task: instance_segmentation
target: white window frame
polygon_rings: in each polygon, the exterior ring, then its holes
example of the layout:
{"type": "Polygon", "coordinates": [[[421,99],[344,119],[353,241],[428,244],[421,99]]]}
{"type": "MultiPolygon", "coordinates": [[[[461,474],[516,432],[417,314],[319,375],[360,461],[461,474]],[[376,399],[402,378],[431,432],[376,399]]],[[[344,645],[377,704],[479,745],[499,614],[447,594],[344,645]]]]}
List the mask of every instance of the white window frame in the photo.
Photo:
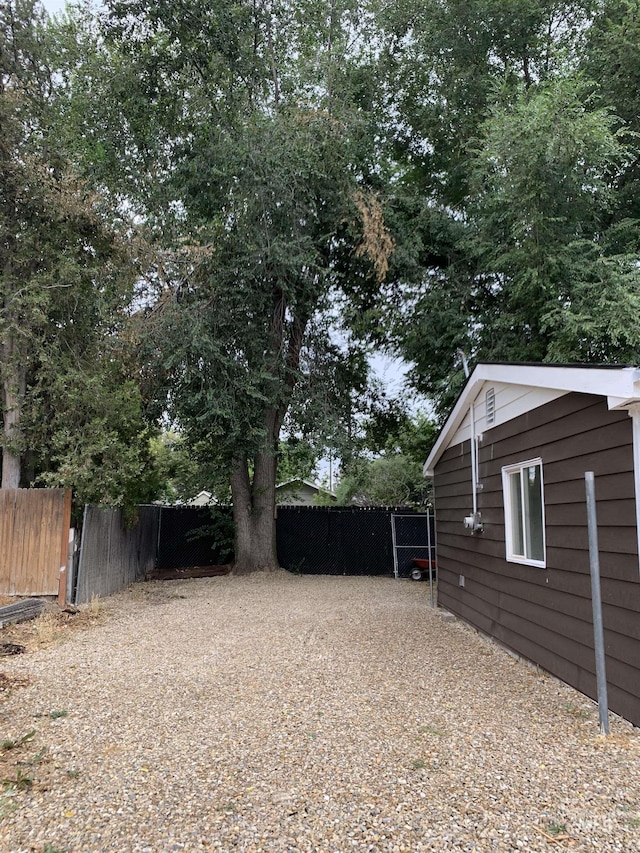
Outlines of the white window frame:
{"type": "MultiPolygon", "coordinates": [[[[505,527],[506,560],[510,562],[542,568],[546,568],[546,534],[544,488],[543,464],[541,458],[536,458],[503,467],[502,470],[505,527]],[[512,515],[512,483],[509,475],[520,472],[523,481],[522,472],[532,466],[540,466],[540,475],[542,526],[542,537],[543,559],[538,560],[514,553],[513,536],[513,526],[515,521],[512,515]]],[[[526,522],[523,511],[523,527],[522,534],[523,542],[526,542],[526,522]]],[[[524,495],[520,496],[521,505],[524,511],[524,495]]]]}

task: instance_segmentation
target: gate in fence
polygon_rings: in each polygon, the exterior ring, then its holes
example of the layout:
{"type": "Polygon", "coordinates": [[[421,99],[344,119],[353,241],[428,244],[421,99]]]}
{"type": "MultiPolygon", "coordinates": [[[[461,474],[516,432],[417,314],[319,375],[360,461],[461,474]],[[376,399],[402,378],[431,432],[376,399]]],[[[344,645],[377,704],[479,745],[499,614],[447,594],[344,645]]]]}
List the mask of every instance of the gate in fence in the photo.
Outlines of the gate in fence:
{"type": "Polygon", "coordinates": [[[397,579],[410,577],[415,580],[429,579],[431,604],[434,605],[434,584],[436,569],[435,518],[432,510],[425,513],[391,513],[391,519],[394,565],[394,575],[397,579]]]}
{"type": "Polygon", "coordinates": [[[433,511],[423,513],[392,513],[390,518],[392,535],[394,567],[394,577],[399,578],[413,577],[416,581],[428,576],[430,570],[435,570],[436,551],[435,546],[435,519],[433,511]]]}
{"type": "MultiPolygon", "coordinates": [[[[348,507],[284,506],[277,507],[276,532],[278,560],[281,566],[290,572],[303,574],[411,576],[404,568],[410,565],[410,557],[425,557],[431,553],[425,535],[432,537],[433,521],[431,516],[431,533],[425,534],[427,515],[399,507],[348,507]],[[410,546],[398,559],[396,547],[410,546]]],[[[155,566],[158,571],[187,567],[204,567],[233,562],[233,529],[230,507],[162,507],[160,511],[155,566]]]]}

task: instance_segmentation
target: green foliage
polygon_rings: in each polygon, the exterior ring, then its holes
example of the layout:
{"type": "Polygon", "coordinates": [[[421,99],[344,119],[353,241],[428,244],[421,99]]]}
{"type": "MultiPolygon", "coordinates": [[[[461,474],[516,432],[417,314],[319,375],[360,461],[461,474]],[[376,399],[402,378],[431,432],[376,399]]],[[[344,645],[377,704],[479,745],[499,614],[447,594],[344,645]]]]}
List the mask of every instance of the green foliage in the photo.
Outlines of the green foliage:
{"type": "Polygon", "coordinates": [[[467,161],[470,140],[476,138],[494,100],[496,87],[508,93],[521,83],[528,87],[555,74],[563,63],[572,60],[589,14],[590,2],[545,0],[431,0],[407,0],[384,8],[381,19],[385,39],[384,66],[393,95],[389,97],[400,112],[401,121],[395,120],[389,129],[405,166],[407,179],[418,184],[425,196],[456,210],[463,206],[469,190],[467,161]]]}
{"type": "Polygon", "coordinates": [[[389,456],[381,456],[371,461],[360,460],[352,466],[349,473],[341,479],[336,491],[339,504],[354,503],[360,505],[402,506],[423,506],[428,503],[429,495],[428,485],[422,476],[422,465],[404,454],[396,454],[389,456]]]}
{"type": "Polygon", "coordinates": [[[211,548],[217,559],[223,564],[232,563],[234,558],[234,524],[232,514],[229,507],[221,507],[213,506],[209,508],[210,521],[192,531],[189,539],[196,540],[205,537],[211,544],[211,548]]]}
{"type": "Polygon", "coordinates": [[[638,155],[636,94],[638,90],[634,35],[640,24],[637,3],[504,3],[476,0],[470,3],[440,2],[418,23],[410,3],[399,6],[390,23],[392,35],[385,66],[399,93],[395,102],[403,120],[396,141],[403,186],[396,205],[395,241],[404,247],[392,270],[400,296],[390,339],[412,364],[410,377],[414,387],[432,397],[441,416],[449,410],[464,379],[456,353],[459,347],[474,360],[637,362],[640,356],[640,331],[636,320],[639,288],[638,155]],[[420,202],[430,215],[418,217],[419,228],[410,241],[398,239],[412,225],[407,212],[420,210],[420,202]]]}
{"type": "Polygon", "coordinates": [[[11,739],[7,739],[0,742],[0,752],[9,751],[21,747],[32,740],[36,734],[36,730],[30,730],[29,732],[15,740],[11,739]]]}
{"type": "Polygon", "coordinates": [[[430,486],[422,476],[422,468],[437,435],[437,429],[433,421],[421,414],[413,419],[396,406],[393,419],[389,420],[389,412],[378,422],[374,419],[368,423],[368,435],[380,438],[377,431],[386,432],[383,449],[370,445],[371,450],[383,450],[383,454],[373,459],[362,456],[353,460],[342,476],[336,491],[339,504],[355,503],[360,505],[407,506],[426,506],[430,501],[430,486]]]}
{"type": "Polygon", "coordinates": [[[277,478],[279,482],[286,482],[293,479],[306,479],[312,481],[316,478],[318,458],[318,451],[307,439],[291,436],[285,440],[281,440],[279,444],[277,478]]]}
{"type": "MultiPolygon", "coordinates": [[[[593,97],[597,103],[610,110],[617,120],[617,125],[636,134],[640,131],[640,66],[637,60],[637,51],[640,40],[640,7],[635,0],[608,0],[601,4],[598,13],[589,29],[580,65],[586,79],[592,81],[593,97]]],[[[616,194],[621,218],[640,219],[640,159],[636,156],[629,159],[616,184],[616,194]]],[[[637,138],[633,137],[633,145],[637,151],[637,138]]]]}
{"type": "Polygon", "coordinates": [[[34,782],[34,778],[33,774],[19,766],[17,766],[14,775],[2,779],[1,782],[5,789],[6,790],[25,791],[33,787],[34,782]]]}
{"type": "Polygon", "coordinates": [[[153,470],[156,474],[157,486],[155,490],[155,498],[171,504],[177,501],[188,501],[204,489],[211,490],[212,485],[207,478],[207,470],[200,465],[197,452],[190,451],[183,437],[174,431],[166,431],[150,440],[150,451],[153,462],[153,470]]]}
{"type": "Polygon", "coordinates": [[[634,281],[638,281],[634,254],[606,256],[609,242],[605,229],[615,201],[614,184],[629,154],[613,129],[613,119],[605,109],[591,109],[583,101],[581,83],[564,78],[530,93],[522,93],[514,107],[496,111],[485,127],[473,174],[474,205],[470,208],[475,226],[468,242],[478,261],[478,323],[486,327],[491,319],[489,341],[482,328],[477,335],[478,354],[498,360],[563,360],[608,361],[625,356],[618,343],[626,341],[637,348],[640,339],[630,326],[623,328],[629,312],[597,318],[591,305],[592,324],[583,314],[597,286],[601,289],[600,305],[614,303],[626,290],[633,304],[634,281]]]}
{"type": "Polygon", "coordinates": [[[27,433],[48,456],[40,462],[43,468],[39,480],[49,486],[73,487],[78,503],[103,503],[113,506],[128,506],[148,502],[156,497],[153,479],[150,475],[150,428],[142,416],[139,390],[134,383],[113,375],[92,376],[81,370],[69,368],[65,372],[54,375],[46,388],[38,387],[38,404],[32,411],[27,433]]]}
{"type": "Polygon", "coordinates": [[[150,379],[153,394],[179,428],[191,458],[209,461],[202,484],[218,493],[211,468],[232,476],[235,510],[270,514],[280,431],[319,449],[319,430],[309,417],[316,389],[339,388],[347,398],[357,372],[346,369],[328,340],[325,313],[339,293],[374,299],[393,245],[384,225],[378,178],[373,179],[375,146],[367,110],[368,65],[374,53],[361,5],[344,0],[330,10],[318,3],[305,3],[305,14],[289,2],[272,8],[224,2],[212,11],[186,1],[176,16],[174,4],[113,0],[97,36],[88,19],[73,15],[59,32],[59,42],[91,81],[92,96],[104,104],[100,117],[86,99],[86,86],[74,91],[65,113],[87,145],[79,152],[85,168],[115,197],[123,195],[144,226],[150,252],[141,262],[146,288],[135,320],[145,379],[150,379]],[[84,62],[71,43],[74,30],[88,49],[84,62]]]}
{"type": "Polygon", "coordinates": [[[412,478],[426,456],[434,425],[416,424],[372,382],[366,360],[373,345],[384,345],[410,361],[413,387],[431,397],[442,417],[465,380],[455,354],[461,347],[471,360],[637,362],[640,357],[639,294],[640,190],[638,45],[640,12],[635,0],[403,0],[394,4],[304,1],[265,5],[221,1],[212,8],[194,1],[112,0],[98,18],[82,6],[47,24],[37,3],[21,0],[0,7],[0,375],[3,397],[3,455],[7,470],[22,458],[24,480],[73,485],[82,499],[123,504],[158,496],[187,499],[204,487],[226,498],[230,472],[250,490],[236,504],[267,512],[279,454],[279,479],[310,475],[326,447],[340,460],[345,493],[419,502],[424,499],[412,478]],[[181,436],[159,440],[153,426],[168,414],[181,436]]]}
{"type": "Polygon", "coordinates": [[[3,477],[11,470],[11,484],[39,482],[75,487],[78,499],[116,504],[131,503],[142,497],[140,486],[149,431],[142,419],[140,395],[127,373],[125,349],[117,343],[125,323],[124,311],[131,297],[133,276],[128,252],[103,199],[79,178],[63,141],[63,75],[56,64],[60,57],[51,28],[45,26],[42,8],[34,2],[6,3],[0,9],[0,119],[3,130],[0,143],[0,373],[4,416],[3,477]]]}
{"type": "MultiPolygon", "coordinates": [[[[332,241],[349,209],[344,170],[346,164],[337,126],[327,117],[285,112],[271,119],[256,119],[242,131],[241,139],[227,140],[215,161],[217,170],[224,162],[226,179],[230,181],[225,226],[210,218],[200,226],[216,250],[206,249],[195,259],[188,283],[177,283],[177,295],[149,317],[151,333],[166,342],[161,356],[173,386],[172,412],[193,440],[207,441],[226,465],[241,453],[252,455],[263,449],[272,437],[265,433],[264,409],[284,413],[300,374],[305,337],[319,301],[334,273],[330,264],[332,241]]],[[[207,207],[208,201],[197,195],[185,202],[194,206],[194,218],[219,216],[207,207]]]]}

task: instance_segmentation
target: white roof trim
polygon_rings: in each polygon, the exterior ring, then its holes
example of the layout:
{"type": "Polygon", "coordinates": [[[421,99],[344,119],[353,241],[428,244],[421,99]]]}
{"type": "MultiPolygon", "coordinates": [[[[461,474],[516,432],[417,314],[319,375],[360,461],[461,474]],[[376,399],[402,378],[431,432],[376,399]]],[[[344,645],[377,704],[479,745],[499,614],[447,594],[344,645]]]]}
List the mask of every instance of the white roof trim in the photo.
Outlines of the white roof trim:
{"type": "Polygon", "coordinates": [[[485,381],[537,387],[548,389],[605,396],[609,409],[623,409],[640,402],[640,369],[633,367],[610,368],[578,366],[510,364],[494,364],[480,363],[474,369],[438,437],[430,454],[423,467],[423,476],[433,476],[435,465],[449,445],[450,440],[459,427],[485,381]]]}

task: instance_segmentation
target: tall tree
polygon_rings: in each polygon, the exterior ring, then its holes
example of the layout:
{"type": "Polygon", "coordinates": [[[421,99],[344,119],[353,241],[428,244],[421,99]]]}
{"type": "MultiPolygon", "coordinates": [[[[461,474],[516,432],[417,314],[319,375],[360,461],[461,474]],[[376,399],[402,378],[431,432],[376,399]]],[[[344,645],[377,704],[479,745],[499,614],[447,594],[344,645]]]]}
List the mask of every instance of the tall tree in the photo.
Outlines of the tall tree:
{"type": "Polygon", "coordinates": [[[637,21],[637,4],[570,2],[503,3],[484,0],[462,3],[446,0],[421,19],[411,14],[411,4],[401,4],[389,18],[386,60],[393,86],[387,96],[403,119],[389,133],[395,138],[400,182],[405,198],[418,198],[424,211],[412,256],[398,254],[394,275],[405,298],[400,302],[392,341],[413,364],[414,386],[433,397],[444,413],[464,378],[455,352],[461,347],[471,359],[627,361],[637,359],[638,227],[632,218],[637,154],[636,139],[627,134],[622,102],[621,77],[633,92],[633,73],[628,46],[637,21]]]}
{"type": "Polygon", "coordinates": [[[236,572],[276,567],[274,513],[278,443],[283,423],[301,377],[322,348],[322,311],[331,295],[357,279],[361,290],[372,289],[384,274],[392,246],[375,192],[372,138],[362,104],[367,43],[360,7],[353,2],[306,3],[303,16],[293,3],[220,3],[212,10],[192,1],[148,3],[112,2],[105,29],[110,75],[98,84],[120,95],[118,133],[108,114],[103,131],[94,124],[91,151],[99,177],[140,213],[159,247],[158,264],[148,272],[149,292],[143,327],[168,389],[168,407],[190,442],[206,448],[230,472],[236,530],[236,572]],[[115,167],[120,158],[137,169],[115,167]]]}
{"type": "Polygon", "coordinates": [[[365,433],[364,445],[376,456],[360,455],[341,479],[337,489],[338,503],[356,503],[360,505],[407,506],[424,506],[430,502],[431,488],[422,475],[423,464],[431,449],[437,435],[435,423],[425,415],[411,416],[400,401],[387,401],[386,405],[375,409],[364,425],[365,433]]]}
{"type": "Polygon", "coordinates": [[[63,140],[61,76],[55,41],[40,5],[30,0],[17,0],[0,4],[0,276],[0,383],[2,391],[2,488],[16,488],[39,477],[53,484],[75,486],[78,499],[121,503],[141,472],[147,438],[136,385],[127,374],[116,333],[127,305],[132,280],[126,249],[112,225],[101,198],[77,176],[63,140]]]}
{"type": "Polygon", "coordinates": [[[525,95],[510,110],[497,109],[486,125],[474,169],[473,235],[468,243],[478,260],[477,290],[482,312],[476,347],[498,360],[563,361],[603,362],[632,359],[640,348],[640,325],[637,321],[640,295],[637,267],[638,234],[631,245],[621,245],[622,232],[611,225],[617,203],[616,183],[631,156],[614,129],[614,120],[607,109],[595,109],[584,101],[582,81],[564,77],[525,95]]]}
{"type": "MultiPolygon", "coordinates": [[[[586,79],[592,81],[592,97],[597,104],[611,110],[619,128],[626,128],[634,134],[640,133],[640,65],[637,60],[637,52],[640,41],[640,4],[635,0],[609,0],[598,5],[598,11],[587,34],[585,48],[582,54],[580,68],[586,79]]],[[[619,176],[617,189],[619,197],[618,216],[626,218],[640,219],[640,156],[630,158],[623,173],[619,176]]],[[[637,137],[632,137],[627,140],[637,149],[637,137]]]]}

